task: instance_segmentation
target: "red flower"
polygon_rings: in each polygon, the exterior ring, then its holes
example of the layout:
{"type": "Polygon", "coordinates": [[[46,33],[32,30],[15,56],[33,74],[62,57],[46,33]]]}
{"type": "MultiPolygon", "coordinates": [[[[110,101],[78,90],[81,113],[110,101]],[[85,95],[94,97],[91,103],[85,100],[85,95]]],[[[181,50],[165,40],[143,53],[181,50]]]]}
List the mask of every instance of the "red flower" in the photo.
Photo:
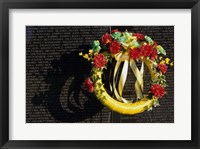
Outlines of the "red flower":
{"type": "Polygon", "coordinates": [[[143,56],[146,57],[150,56],[153,51],[153,50],[152,46],[147,44],[143,44],[140,48],[142,57],[143,56]]]}
{"type": "Polygon", "coordinates": [[[116,53],[120,52],[120,45],[117,41],[113,41],[113,43],[112,41],[109,47],[110,52],[113,54],[118,54],[116,53]]]}
{"type": "Polygon", "coordinates": [[[111,42],[112,40],[111,36],[109,35],[111,34],[106,33],[106,34],[102,36],[102,44],[106,45],[106,44],[111,42]]]}
{"type": "Polygon", "coordinates": [[[94,56],[94,65],[95,67],[100,68],[104,67],[106,63],[106,59],[104,55],[102,54],[98,54],[94,56]]]}
{"type": "Polygon", "coordinates": [[[94,88],[92,80],[88,77],[85,81],[85,84],[88,89],[89,92],[93,92],[94,90],[94,88]]]}
{"type": "Polygon", "coordinates": [[[165,64],[158,64],[157,66],[160,71],[164,74],[167,72],[168,66],[165,64]]]}
{"type": "Polygon", "coordinates": [[[153,47],[155,48],[157,45],[157,43],[154,39],[153,47]]]}
{"type": "Polygon", "coordinates": [[[132,49],[130,49],[130,53],[128,54],[130,54],[130,58],[137,59],[140,57],[140,49],[136,48],[132,49]]]}
{"type": "Polygon", "coordinates": [[[119,32],[118,29],[113,29],[111,32],[111,33],[118,32],[119,32]]]}
{"type": "Polygon", "coordinates": [[[163,94],[164,96],[165,91],[163,87],[159,84],[153,84],[151,87],[151,92],[152,92],[154,96],[160,98],[158,97],[162,98],[163,94]]]}
{"type": "Polygon", "coordinates": [[[137,37],[137,39],[142,40],[144,40],[144,35],[140,33],[132,33],[134,34],[132,35],[137,37]]]}
{"type": "Polygon", "coordinates": [[[157,56],[157,52],[158,51],[154,50],[153,51],[150,57],[151,57],[151,60],[155,60],[155,59],[157,56]]]}

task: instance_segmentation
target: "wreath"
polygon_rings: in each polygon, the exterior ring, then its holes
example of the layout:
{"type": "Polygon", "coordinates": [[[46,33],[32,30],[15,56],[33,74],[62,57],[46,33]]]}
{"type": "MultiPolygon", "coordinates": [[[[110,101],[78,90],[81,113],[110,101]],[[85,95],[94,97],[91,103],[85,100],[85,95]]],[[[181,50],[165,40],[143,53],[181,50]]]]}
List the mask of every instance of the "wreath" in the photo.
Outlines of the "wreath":
{"type": "Polygon", "coordinates": [[[166,52],[162,46],[158,44],[148,36],[144,35],[140,33],[131,33],[127,31],[121,32],[116,29],[111,31],[111,34],[107,33],[102,36],[101,44],[99,40],[95,40],[92,44],[92,49],[89,49],[88,53],[84,54],[82,52],[78,54],[92,63],[91,75],[85,81],[85,83],[89,92],[94,93],[98,100],[104,105],[114,111],[123,114],[136,114],[141,113],[147,110],[152,110],[152,106],[153,107],[159,106],[159,100],[166,94],[165,87],[167,86],[166,81],[165,73],[166,73],[169,65],[173,67],[173,62],[171,62],[169,58],[165,57],[166,56],[166,52]],[[134,86],[137,99],[135,100],[131,99],[127,99],[123,97],[123,91],[127,77],[128,71],[128,67],[130,67],[136,79],[134,86]],[[102,75],[107,67],[110,63],[114,63],[112,77],[111,81],[109,81],[109,89],[113,92],[114,96],[112,96],[108,93],[108,89],[105,88],[102,79],[102,75]],[[151,77],[150,88],[148,92],[144,92],[144,83],[143,79],[144,73],[144,66],[146,65],[149,71],[151,77]],[[140,68],[137,63],[141,63],[140,68]]]}

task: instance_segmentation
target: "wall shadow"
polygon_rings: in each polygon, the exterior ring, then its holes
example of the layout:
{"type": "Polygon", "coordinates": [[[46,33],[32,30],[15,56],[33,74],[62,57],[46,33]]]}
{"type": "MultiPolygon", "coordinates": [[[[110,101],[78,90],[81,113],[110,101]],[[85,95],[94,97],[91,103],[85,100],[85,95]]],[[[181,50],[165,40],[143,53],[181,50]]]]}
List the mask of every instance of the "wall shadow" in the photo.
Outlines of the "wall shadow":
{"type": "MultiPolygon", "coordinates": [[[[54,69],[48,70],[47,75],[41,74],[44,78],[45,83],[49,85],[48,91],[44,92],[37,93],[32,99],[32,103],[35,105],[43,105],[57,122],[80,122],[86,119],[91,117],[102,110],[103,106],[96,98],[93,94],[89,93],[85,88],[81,88],[81,86],[84,82],[86,77],[90,75],[89,74],[91,69],[91,64],[81,57],[79,55],[79,51],[76,51],[69,54],[63,54],[59,60],[53,60],[51,64],[54,69]],[[73,79],[69,82],[71,82],[68,86],[68,92],[66,96],[66,101],[67,109],[65,109],[60,101],[60,96],[62,91],[65,86],[68,79],[73,79]],[[80,94],[82,94],[88,99],[81,104],[80,101],[80,94]],[[80,108],[80,103],[82,106],[80,108]]],[[[80,49],[88,49],[88,47],[80,47],[80,49]]]]}

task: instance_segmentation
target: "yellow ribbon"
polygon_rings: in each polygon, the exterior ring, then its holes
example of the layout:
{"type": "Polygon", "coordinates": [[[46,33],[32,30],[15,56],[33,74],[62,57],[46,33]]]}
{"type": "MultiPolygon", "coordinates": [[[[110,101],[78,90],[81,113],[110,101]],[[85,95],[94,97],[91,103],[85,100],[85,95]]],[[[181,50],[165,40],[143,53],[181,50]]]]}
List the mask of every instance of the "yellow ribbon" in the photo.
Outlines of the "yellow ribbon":
{"type": "Polygon", "coordinates": [[[143,93],[142,95],[143,87],[143,79],[144,65],[142,61],[142,64],[140,72],[138,68],[136,65],[135,61],[132,59],[130,61],[130,66],[133,72],[136,77],[137,81],[136,79],[135,88],[135,89],[137,97],[137,99],[139,99],[143,98],[143,93]]]}
{"type": "Polygon", "coordinates": [[[122,97],[120,97],[116,89],[116,75],[118,70],[121,63],[121,61],[117,61],[117,62],[114,69],[113,80],[113,90],[115,95],[117,99],[117,100],[122,101],[122,97]]]}
{"type": "Polygon", "coordinates": [[[115,56],[116,61],[117,61],[115,65],[113,77],[113,90],[116,97],[118,101],[123,101],[125,103],[129,103],[133,102],[133,99],[128,100],[122,97],[124,86],[127,78],[128,72],[128,64],[130,61],[130,66],[133,72],[136,77],[135,90],[137,97],[137,99],[139,99],[143,98],[143,93],[142,95],[143,87],[143,80],[144,66],[144,62],[142,62],[142,65],[140,71],[136,65],[135,61],[132,59],[130,59],[128,52],[123,53],[121,52],[115,56]],[[116,85],[116,75],[122,62],[124,62],[120,76],[120,77],[118,85],[118,90],[117,92],[116,85]]]}
{"type": "Polygon", "coordinates": [[[122,92],[127,78],[128,72],[128,60],[125,60],[123,66],[121,74],[118,85],[118,89],[120,96],[122,96],[122,92]]]}

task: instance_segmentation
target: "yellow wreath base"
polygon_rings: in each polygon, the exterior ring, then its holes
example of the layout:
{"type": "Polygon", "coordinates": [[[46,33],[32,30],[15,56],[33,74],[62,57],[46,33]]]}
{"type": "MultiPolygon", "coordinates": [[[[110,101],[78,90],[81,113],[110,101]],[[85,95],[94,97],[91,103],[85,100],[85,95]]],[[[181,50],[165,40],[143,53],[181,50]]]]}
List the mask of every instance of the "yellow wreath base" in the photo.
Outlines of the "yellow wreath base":
{"type": "MultiPolygon", "coordinates": [[[[123,114],[132,115],[144,112],[146,110],[147,110],[152,107],[152,106],[157,99],[149,99],[145,97],[136,102],[132,103],[123,103],[118,101],[110,96],[107,92],[102,82],[102,71],[97,69],[93,68],[93,76],[91,77],[98,78],[97,81],[94,82],[94,92],[99,101],[105,106],[114,111],[118,113],[123,114]]],[[[156,76],[155,75],[152,69],[152,65],[149,61],[145,60],[144,61],[149,70],[151,75],[151,79],[152,79],[156,76]]]]}

